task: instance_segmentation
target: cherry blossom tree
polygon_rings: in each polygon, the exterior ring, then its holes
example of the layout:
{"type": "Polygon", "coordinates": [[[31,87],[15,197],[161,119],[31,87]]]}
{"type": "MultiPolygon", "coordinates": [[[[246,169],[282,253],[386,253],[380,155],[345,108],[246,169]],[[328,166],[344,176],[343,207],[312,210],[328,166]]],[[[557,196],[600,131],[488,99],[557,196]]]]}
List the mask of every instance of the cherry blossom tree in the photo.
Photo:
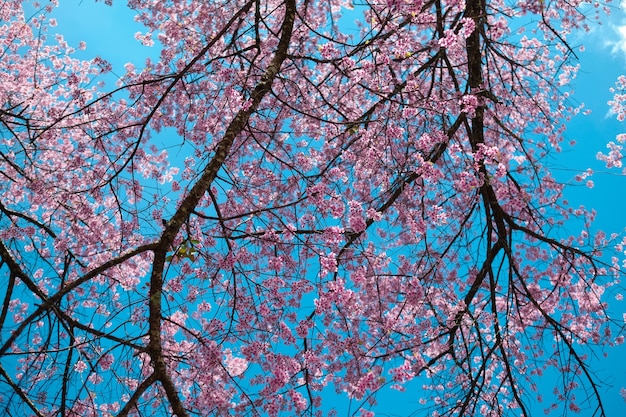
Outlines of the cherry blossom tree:
{"type": "Polygon", "coordinates": [[[42,5],[6,0],[0,6],[2,50],[0,245],[2,280],[0,390],[2,413],[13,416],[373,415],[378,393],[402,390],[413,404],[407,412],[452,416],[529,416],[549,411],[573,412],[586,408],[592,415],[605,416],[599,380],[588,361],[593,346],[619,343],[603,295],[618,282],[620,259],[604,257],[618,237],[590,230],[595,212],[567,205],[562,186],[549,172],[550,155],[560,150],[565,122],[581,108],[570,106],[568,84],[577,72],[576,52],[566,39],[594,19],[594,4],[583,1],[471,0],[395,0],[372,2],[292,0],[128,1],[146,30],[136,40],[161,48],[159,60],[129,63],[115,86],[103,82],[112,77],[111,66],[102,58],[85,61],[74,58],[74,49],[51,29],[55,0],[42,5]],[[570,222],[584,225],[581,232],[565,233],[570,222]]]}

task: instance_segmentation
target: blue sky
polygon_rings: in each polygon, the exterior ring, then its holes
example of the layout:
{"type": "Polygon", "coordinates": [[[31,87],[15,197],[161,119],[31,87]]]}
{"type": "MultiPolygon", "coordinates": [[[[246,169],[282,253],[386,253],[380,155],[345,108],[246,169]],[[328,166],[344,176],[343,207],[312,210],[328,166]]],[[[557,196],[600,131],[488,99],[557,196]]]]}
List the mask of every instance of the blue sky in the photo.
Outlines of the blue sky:
{"type": "MultiPolygon", "coordinates": [[[[614,139],[618,133],[626,132],[626,125],[617,121],[609,112],[607,101],[612,98],[609,90],[619,75],[626,73],[626,15],[616,9],[604,25],[592,27],[592,31],[580,37],[580,42],[586,45],[585,52],[579,54],[581,68],[574,85],[576,92],[573,100],[585,103],[585,107],[593,111],[589,116],[580,115],[574,118],[567,128],[567,138],[576,140],[577,144],[573,149],[565,149],[558,163],[563,167],[562,171],[555,171],[555,175],[562,175],[565,179],[576,171],[591,167],[594,171],[592,178],[595,184],[593,190],[581,185],[568,188],[566,196],[574,207],[580,204],[595,208],[598,212],[594,228],[609,232],[623,232],[626,227],[626,177],[618,170],[608,170],[595,156],[598,151],[605,151],[607,142],[614,139]]],[[[605,350],[609,357],[595,360],[595,368],[602,381],[613,386],[604,388],[608,417],[623,417],[626,404],[619,395],[619,388],[626,385],[626,347],[622,345],[618,348],[605,350]]],[[[626,302],[618,302],[613,295],[608,297],[616,318],[621,318],[626,309],[626,302]]]]}
{"type": "MultiPolygon", "coordinates": [[[[607,102],[611,97],[610,89],[618,75],[626,73],[626,16],[616,8],[612,15],[601,25],[593,25],[590,33],[578,36],[573,43],[585,45],[586,51],[579,54],[581,69],[573,85],[576,93],[572,100],[576,103],[583,102],[592,112],[589,116],[579,115],[573,119],[566,133],[567,139],[576,140],[577,144],[574,148],[564,145],[564,151],[554,162],[554,174],[559,180],[570,181],[577,174],[591,167],[595,173],[592,178],[595,184],[592,190],[582,184],[574,185],[567,190],[566,196],[574,207],[580,204],[595,208],[598,213],[594,228],[609,232],[623,232],[626,227],[626,177],[618,170],[609,171],[595,158],[596,152],[606,150],[605,145],[619,133],[626,132],[626,125],[618,122],[609,114],[607,102]]],[[[146,56],[151,55],[156,58],[159,50],[142,46],[134,39],[134,33],[143,29],[133,21],[133,13],[119,0],[111,7],[88,0],[70,0],[62,2],[55,14],[59,25],[51,31],[63,34],[70,45],[77,46],[80,40],[87,41],[87,50],[78,53],[81,58],[100,56],[111,62],[116,73],[122,75],[124,63],[132,61],[140,68],[146,56]]],[[[619,388],[626,385],[626,347],[607,349],[608,356],[594,360],[598,377],[614,388],[604,387],[607,415],[611,417],[622,417],[626,404],[619,395],[619,388]]],[[[612,309],[618,319],[626,309],[626,302],[618,303],[611,294],[612,309]]],[[[415,404],[411,404],[407,412],[414,411],[415,404]]],[[[388,397],[387,402],[392,403],[395,397],[388,397]]],[[[404,414],[398,408],[396,414],[404,414]]]]}

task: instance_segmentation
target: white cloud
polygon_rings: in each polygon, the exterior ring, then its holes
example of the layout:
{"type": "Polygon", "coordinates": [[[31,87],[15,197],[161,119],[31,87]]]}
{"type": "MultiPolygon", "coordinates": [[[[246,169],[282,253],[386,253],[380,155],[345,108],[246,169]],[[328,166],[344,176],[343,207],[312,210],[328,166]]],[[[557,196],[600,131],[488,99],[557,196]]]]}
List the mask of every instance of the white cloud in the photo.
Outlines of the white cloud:
{"type": "Polygon", "coordinates": [[[606,23],[605,30],[601,30],[602,34],[604,37],[604,45],[609,47],[613,55],[617,55],[622,58],[626,58],[626,0],[619,0],[619,7],[611,8],[611,12],[607,17],[605,14],[603,21],[606,23]]]}
{"type": "Polygon", "coordinates": [[[626,58],[626,24],[622,25],[612,25],[612,28],[615,34],[616,40],[607,40],[607,44],[611,47],[611,52],[614,54],[618,54],[622,55],[626,58]]]}

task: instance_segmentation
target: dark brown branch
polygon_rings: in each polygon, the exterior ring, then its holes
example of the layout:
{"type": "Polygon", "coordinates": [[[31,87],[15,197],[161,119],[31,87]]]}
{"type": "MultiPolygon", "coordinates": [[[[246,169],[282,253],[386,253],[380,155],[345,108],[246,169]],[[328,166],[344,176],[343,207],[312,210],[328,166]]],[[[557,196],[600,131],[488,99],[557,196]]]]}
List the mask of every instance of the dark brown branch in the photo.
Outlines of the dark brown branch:
{"type": "Polygon", "coordinates": [[[153,373],[139,385],[134,392],[127,402],[117,415],[117,417],[127,417],[129,413],[132,409],[136,407],[138,401],[145,391],[157,381],[155,373],[153,373]]]}
{"type": "Polygon", "coordinates": [[[153,268],[150,279],[149,310],[149,337],[148,352],[151,358],[156,377],[162,384],[174,413],[180,417],[189,415],[183,406],[177,391],[171,379],[168,374],[161,347],[161,321],[162,313],[161,302],[164,278],[164,267],[166,260],[166,255],[181,227],[187,220],[215,179],[219,171],[222,167],[235,140],[245,127],[251,115],[257,108],[263,98],[271,88],[272,82],[276,77],[285,58],[291,41],[291,36],[295,20],[296,8],[295,0],[285,0],[285,15],[281,28],[281,35],[276,52],[263,75],[251,94],[247,106],[240,110],[229,125],[210,162],[204,169],[202,175],[184,198],[176,212],[166,225],[154,254],[153,268]]]}
{"type": "Polygon", "coordinates": [[[32,411],[37,417],[45,417],[39,411],[35,405],[28,397],[24,391],[13,381],[7,373],[2,365],[0,365],[0,375],[4,378],[7,383],[13,390],[32,411]]]}

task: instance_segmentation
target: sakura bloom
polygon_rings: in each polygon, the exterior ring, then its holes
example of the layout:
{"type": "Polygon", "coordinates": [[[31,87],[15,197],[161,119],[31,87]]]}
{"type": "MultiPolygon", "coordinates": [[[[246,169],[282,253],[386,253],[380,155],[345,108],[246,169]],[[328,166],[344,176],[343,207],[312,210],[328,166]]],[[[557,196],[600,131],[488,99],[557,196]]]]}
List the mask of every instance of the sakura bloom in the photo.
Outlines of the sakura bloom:
{"type": "MultiPolygon", "coordinates": [[[[606,303],[614,299],[624,255],[619,236],[592,231],[593,209],[570,209],[563,196],[565,186],[549,173],[552,156],[561,149],[565,120],[580,109],[570,107],[568,85],[578,69],[568,40],[588,25],[583,2],[398,0],[371,2],[296,0],[129,0],[128,5],[108,2],[114,8],[130,7],[144,28],[128,40],[155,51],[148,58],[118,68],[101,55],[88,59],[90,48],[85,41],[72,45],[54,31],[63,26],[54,1],[41,4],[9,0],[0,5],[1,72],[0,77],[0,269],[3,282],[0,315],[0,403],[8,416],[305,416],[389,414],[378,402],[392,389],[406,396],[406,415],[494,416],[583,411],[605,416],[603,382],[587,362],[592,349],[624,341],[606,303]],[[525,34],[511,32],[512,20],[528,22],[525,34]]],[[[621,167],[623,136],[597,156],[612,167],[621,167]]],[[[624,79],[619,79],[611,107],[623,119],[624,79]]],[[[586,166],[576,180],[592,185],[586,166]]]]}

